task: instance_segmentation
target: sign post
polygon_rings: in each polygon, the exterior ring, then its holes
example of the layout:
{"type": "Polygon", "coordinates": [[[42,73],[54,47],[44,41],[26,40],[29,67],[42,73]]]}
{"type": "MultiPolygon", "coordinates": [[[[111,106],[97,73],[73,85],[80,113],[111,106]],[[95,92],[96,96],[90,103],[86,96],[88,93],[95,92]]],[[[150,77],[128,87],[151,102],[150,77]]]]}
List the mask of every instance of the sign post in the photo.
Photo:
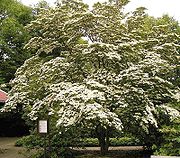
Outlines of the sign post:
{"type": "Polygon", "coordinates": [[[39,118],[38,123],[38,127],[37,125],[38,132],[39,134],[44,135],[45,142],[44,143],[44,158],[47,158],[46,153],[47,155],[47,152],[46,147],[47,149],[46,144],[46,135],[48,134],[49,128],[49,121],[45,119],[40,120],[39,118]]]}

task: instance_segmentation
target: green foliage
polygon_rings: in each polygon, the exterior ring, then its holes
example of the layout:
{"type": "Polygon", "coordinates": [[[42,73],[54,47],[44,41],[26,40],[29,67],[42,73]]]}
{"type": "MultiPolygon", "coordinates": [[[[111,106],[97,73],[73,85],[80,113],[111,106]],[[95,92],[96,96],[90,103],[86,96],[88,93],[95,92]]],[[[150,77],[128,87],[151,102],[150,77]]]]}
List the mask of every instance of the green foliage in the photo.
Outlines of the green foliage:
{"type": "Polygon", "coordinates": [[[44,0],[40,0],[33,8],[33,14],[36,16],[40,13],[43,8],[46,9],[50,9],[50,7],[48,3],[44,0]]]}
{"type": "Polygon", "coordinates": [[[35,52],[34,56],[29,59],[17,70],[15,79],[11,82],[12,88],[9,93],[10,98],[3,111],[10,110],[22,107],[25,117],[33,121],[43,117],[50,117],[52,120],[52,134],[51,138],[56,145],[54,146],[68,146],[70,140],[75,143],[83,136],[84,129],[88,129],[96,132],[101,145],[108,145],[109,130],[122,130],[137,136],[140,141],[145,145],[149,147],[156,142],[160,135],[159,128],[167,121],[159,121],[165,116],[170,120],[180,116],[178,109],[171,107],[180,100],[179,95],[180,90],[176,84],[173,84],[173,75],[178,66],[179,45],[180,33],[171,29],[174,23],[160,25],[154,18],[149,18],[143,7],[138,8],[131,14],[126,17],[117,5],[113,3],[96,3],[91,11],[87,9],[89,7],[80,1],[74,0],[63,0],[56,8],[42,9],[36,20],[33,21],[26,27],[33,35],[25,47],[27,50],[35,52]],[[88,42],[81,41],[85,36],[88,40],[88,42]]]}
{"type": "Polygon", "coordinates": [[[30,135],[28,136],[24,136],[16,141],[15,146],[21,147],[19,146],[30,148],[43,147],[44,143],[44,138],[39,136],[40,135],[30,135]]]}
{"type": "MultiPolygon", "coordinates": [[[[49,141],[47,137],[42,136],[38,135],[28,135],[30,136],[25,136],[21,138],[16,141],[15,146],[21,146],[26,148],[27,150],[27,152],[23,154],[28,155],[30,154],[31,156],[31,158],[39,158],[43,157],[44,153],[44,146],[46,142],[47,150],[49,150],[48,147],[48,141],[49,141]],[[33,148],[34,152],[34,153],[31,152],[33,148]]],[[[51,144],[51,152],[49,156],[52,158],[54,158],[58,157],[57,153],[61,153],[61,156],[63,156],[63,151],[64,151],[66,150],[61,147],[60,148],[57,141],[57,143],[55,147],[53,145],[55,144],[51,144]],[[58,147],[58,152],[57,150],[58,147]]],[[[57,140],[60,141],[62,140],[57,140]]]]}
{"type": "Polygon", "coordinates": [[[32,9],[26,6],[15,0],[1,0],[0,3],[0,66],[1,64],[0,71],[0,84],[9,82],[13,77],[14,79],[14,74],[18,67],[20,67],[26,59],[30,57],[30,53],[24,50],[23,49],[25,43],[29,40],[30,36],[28,32],[24,28],[24,26],[32,20],[32,9]]]}
{"type": "MultiPolygon", "coordinates": [[[[110,142],[109,142],[110,144],[108,145],[113,146],[130,146],[143,145],[141,144],[140,144],[139,140],[132,137],[128,137],[124,136],[126,137],[116,138],[110,138],[110,142]]],[[[99,146],[99,143],[97,138],[85,138],[82,140],[82,144],[80,145],[85,146],[91,146],[89,147],[95,146],[99,146]]]]}
{"type": "Polygon", "coordinates": [[[156,145],[156,150],[155,154],[157,155],[161,155],[176,156],[180,156],[180,119],[177,119],[173,121],[174,122],[168,125],[169,126],[164,126],[161,130],[163,134],[163,140],[162,144],[158,147],[156,145]]]}
{"type": "Polygon", "coordinates": [[[24,5],[18,1],[16,0],[1,0],[0,3],[1,4],[0,7],[0,12],[1,16],[0,21],[1,22],[8,17],[11,17],[17,20],[20,24],[25,25],[31,21],[32,20],[32,16],[31,12],[32,10],[31,8],[24,5]]]}
{"type": "Polygon", "coordinates": [[[61,135],[58,130],[53,127],[51,123],[50,133],[49,134],[45,136],[46,135],[37,134],[36,128],[35,130],[31,132],[31,135],[27,136],[25,136],[17,140],[15,144],[17,146],[21,146],[26,148],[27,149],[27,153],[24,154],[28,155],[30,154],[32,158],[40,158],[44,153],[43,149],[46,143],[47,148],[48,152],[50,150],[49,155],[50,153],[49,157],[53,158],[60,157],[67,157],[67,158],[71,157],[71,149],[70,151],[69,147],[83,146],[81,138],[83,137],[79,135],[79,134],[83,133],[81,132],[76,129],[78,127],[70,128],[69,130],[61,129],[61,135]],[[33,154],[32,150],[36,151],[33,154]]]}
{"type": "Polygon", "coordinates": [[[89,147],[87,146],[91,147],[95,146],[99,146],[99,143],[97,138],[84,138],[82,141],[82,146],[86,146],[89,147]]]}
{"type": "MultiPolygon", "coordinates": [[[[54,136],[51,140],[50,138],[51,150],[51,158],[55,158],[59,156],[64,157],[62,156],[68,157],[68,156],[71,152],[67,147],[79,146],[80,147],[95,147],[99,146],[99,143],[97,138],[85,138],[79,141],[76,139],[77,142],[72,141],[72,140],[69,135],[68,138],[69,139],[61,138],[57,138],[57,134],[55,139],[54,136]],[[74,142],[75,143],[77,144],[75,146],[74,142]]],[[[15,146],[24,147],[28,148],[29,149],[36,149],[33,155],[32,153],[31,156],[33,158],[41,158],[39,157],[43,156],[43,150],[45,138],[43,136],[35,135],[28,135],[30,136],[25,136],[21,138],[16,141],[15,146]]],[[[110,138],[110,146],[129,146],[140,145],[139,141],[136,139],[132,137],[123,137],[119,138],[110,138]]],[[[45,140],[47,141],[46,143],[48,146],[48,139],[45,140]]],[[[25,154],[28,155],[28,152],[25,154]]]]}
{"type": "MultiPolygon", "coordinates": [[[[66,139],[58,138],[56,136],[56,141],[55,138],[54,138],[50,140],[51,142],[51,146],[55,147],[59,146],[70,147],[77,146],[88,147],[99,146],[99,143],[97,138],[85,138],[81,140],[79,140],[79,143],[75,145],[74,142],[65,140],[66,139]]],[[[18,146],[22,146],[30,148],[43,147],[44,137],[37,136],[31,135],[27,136],[25,136],[17,140],[15,145],[18,146]]],[[[138,139],[136,139],[132,137],[123,137],[119,138],[110,138],[110,146],[132,146],[141,145],[138,139]]],[[[69,140],[69,137],[68,138],[69,140]]]]}
{"type": "Polygon", "coordinates": [[[138,139],[131,137],[122,137],[120,138],[110,138],[110,145],[113,146],[136,146],[141,145],[140,141],[138,139]]]}

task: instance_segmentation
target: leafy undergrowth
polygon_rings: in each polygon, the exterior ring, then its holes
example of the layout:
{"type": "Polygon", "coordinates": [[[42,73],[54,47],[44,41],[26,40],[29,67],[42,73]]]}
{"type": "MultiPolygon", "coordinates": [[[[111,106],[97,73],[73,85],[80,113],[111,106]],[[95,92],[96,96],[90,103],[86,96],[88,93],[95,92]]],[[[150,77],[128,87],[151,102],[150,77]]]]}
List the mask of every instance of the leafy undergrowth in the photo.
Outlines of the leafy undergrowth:
{"type": "MultiPolygon", "coordinates": [[[[122,137],[122,138],[115,139],[117,138],[111,138],[110,140],[110,144],[111,146],[115,146],[118,148],[112,150],[110,149],[109,153],[105,156],[101,156],[100,153],[98,146],[98,140],[93,138],[89,138],[85,139],[82,140],[82,146],[85,146],[89,149],[87,150],[82,150],[85,148],[77,148],[77,151],[74,147],[73,149],[71,148],[65,147],[64,150],[60,149],[59,149],[51,144],[51,158],[54,152],[55,156],[57,152],[58,153],[62,153],[59,155],[69,158],[133,158],[139,158],[143,157],[142,149],[132,149],[127,146],[137,146],[139,142],[134,139],[135,138],[122,137]],[[125,144],[126,147],[125,151],[117,147],[119,146],[124,146],[125,144]]],[[[35,137],[31,135],[29,136],[23,137],[20,139],[16,141],[16,146],[21,146],[26,147],[30,149],[35,148],[33,147],[42,148],[43,146],[43,141],[42,141],[36,137],[35,137]]],[[[39,152],[41,153],[35,153],[34,157],[41,157],[43,154],[43,152],[39,152]]]]}
{"type": "MultiPolygon", "coordinates": [[[[110,138],[110,146],[137,146],[141,145],[140,141],[137,139],[133,137],[123,137],[119,138],[110,138]]],[[[37,146],[38,143],[39,146],[43,146],[43,141],[39,138],[35,136],[31,135],[27,136],[25,136],[17,140],[15,144],[17,146],[21,146],[30,147],[37,146]]],[[[81,144],[80,146],[90,147],[94,146],[95,147],[99,146],[99,143],[97,138],[85,138],[81,140],[81,144]]],[[[73,146],[72,144],[68,144],[68,146],[73,146]]]]}

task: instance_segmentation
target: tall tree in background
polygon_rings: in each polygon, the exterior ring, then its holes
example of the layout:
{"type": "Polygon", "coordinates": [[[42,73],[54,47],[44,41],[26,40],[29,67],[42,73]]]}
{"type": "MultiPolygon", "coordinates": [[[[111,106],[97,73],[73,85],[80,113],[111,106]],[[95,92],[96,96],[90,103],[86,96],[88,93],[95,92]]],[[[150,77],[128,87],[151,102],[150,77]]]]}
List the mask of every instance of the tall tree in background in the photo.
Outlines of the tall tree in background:
{"type": "Polygon", "coordinates": [[[28,32],[24,29],[24,26],[28,24],[32,19],[32,9],[26,6],[25,6],[16,0],[0,0],[0,84],[9,82],[13,77],[14,79],[14,74],[18,67],[22,65],[24,61],[25,60],[30,57],[30,53],[22,49],[27,41],[28,41],[30,36],[29,36],[28,32]]]}
{"type": "MultiPolygon", "coordinates": [[[[180,126],[179,121],[180,123],[180,117],[172,121],[174,122],[170,122],[168,118],[164,119],[164,116],[161,120],[163,125],[165,120],[167,124],[163,126],[162,127],[160,130],[162,134],[162,140],[163,140],[160,145],[157,146],[157,150],[156,154],[161,155],[169,155],[180,156],[180,126]]],[[[180,26],[177,21],[167,15],[163,15],[162,17],[155,19],[151,20],[151,24],[158,26],[156,29],[158,28],[159,32],[161,31],[164,36],[165,38],[166,36],[166,41],[163,42],[167,44],[166,45],[167,49],[169,50],[175,46],[178,46],[180,43],[180,39],[178,38],[177,38],[180,33],[180,26]],[[174,45],[169,44],[172,42],[170,42],[173,38],[177,40],[174,41],[174,45]]],[[[180,47],[177,47],[177,59],[179,60],[176,60],[171,56],[169,54],[169,58],[174,65],[176,65],[175,70],[168,74],[166,78],[170,81],[176,86],[180,87],[180,47]]],[[[177,108],[178,109],[180,109],[180,104],[174,104],[173,106],[177,108]]],[[[168,51],[162,50],[160,51],[168,53],[168,51]]]]}
{"type": "Polygon", "coordinates": [[[50,8],[49,4],[44,0],[40,0],[37,4],[33,6],[33,11],[34,15],[38,15],[40,13],[41,9],[46,9],[50,8]]]}
{"type": "Polygon", "coordinates": [[[15,79],[12,82],[12,89],[9,94],[11,96],[4,110],[12,109],[21,107],[27,116],[33,120],[40,118],[50,116],[53,120],[54,126],[59,132],[60,136],[62,129],[67,130],[76,126],[80,128],[89,128],[95,130],[101,147],[102,154],[106,153],[108,149],[109,133],[110,129],[122,130],[132,133],[141,139],[143,143],[148,146],[152,145],[152,140],[147,138],[153,135],[153,132],[158,130],[161,125],[159,119],[162,113],[171,118],[179,116],[179,111],[171,107],[174,102],[178,103],[179,95],[179,91],[178,87],[172,84],[171,75],[178,66],[179,44],[180,35],[171,30],[167,31],[169,26],[156,24],[146,27],[147,16],[144,11],[144,8],[139,8],[127,17],[121,12],[121,6],[117,6],[115,1],[108,3],[96,3],[91,11],[88,10],[88,6],[77,0],[64,0],[59,3],[57,8],[45,9],[38,16],[37,20],[34,21],[27,27],[34,35],[25,47],[29,50],[37,52],[33,57],[29,59],[17,70],[15,79]],[[84,38],[88,39],[88,43],[80,42],[84,38]]]}

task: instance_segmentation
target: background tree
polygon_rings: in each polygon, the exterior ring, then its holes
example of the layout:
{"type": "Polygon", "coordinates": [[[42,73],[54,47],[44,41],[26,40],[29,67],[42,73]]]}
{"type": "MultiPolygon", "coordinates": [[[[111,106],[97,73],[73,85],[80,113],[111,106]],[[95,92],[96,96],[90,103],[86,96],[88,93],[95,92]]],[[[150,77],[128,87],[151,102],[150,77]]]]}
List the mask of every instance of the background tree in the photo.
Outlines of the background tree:
{"type": "Polygon", "coordinates": [[[172,122],[166,125],[161,128],[161,132],[163,133],[162,138],[163,140],[159,146],[154,146],[154,147],[156,150],[155,154],[158,155],[164,155],[175,156],[179,156],[180,154],[180,142],[179,144],[180,138],[180,119],[177,119],[172,122]]]}
{"type": "MultiPolygon", "coordinates": [[[[168,61],[168,63],[173,64],[171,65],[176,65],[172,70],[167,73],[165,73],[159,74],[160,77],[169,81],[176,86],[178,85],[179,67],[179,47],[175,47],[179,45],[179,26],[177,21],[167,15],[165,15],[162,17],[157,19],[149,16],[145,13],[146,8],[141,7],[137,8],[134,12],[129,15],[128,14],[127,22],[127,26],[128,30],[132,37],[133,37],[137,40],[144,40],[143,45],[141,45],[146,51],[150,51],[155,52],[161,55],[162,58],[168,61]]],[[[142,138],[144,142],[145,141],[149,141],[147,142],[151,144],[154,142],[151,140],[156,140],[156,144],[161,139],[157,139],[157,137],[160,138],[161,134],[156,130],[152,128],[151,135],[151,136],[155,136],[154,138],[150,137],[150,135],[145,135],[149,138],[142,137],[139,136],[140,140],[142,138]]],[[[143,133],[139,132],[138,133],[135,128],[134,132],[141,134],[139,135],[144,135],[143,133]]],[[[160,102],[162,105],[165,100],[160,102]]],[[[177,105],[176,104],[176,108],[179,109],[177,105]]],[[[152,69],[148,70],[152,72],[152,69]]]]}
{"type": "Polygon", "coordinates": [[[41,9],[46,8],[46,9],[50,8],[49,4],[44,0],[40,0],[37,4],[33,6],[33,11],[34,15],[38,15],[40,13],[41,9]]]}
{"type": "MultiPolygon", "coordinates": [[[[0,0],[0,89],[4,89],[7,93],[10,88],[8,84],[4,84],[2,83],[7,83],[12,79],[14,78],[14,74],[18,67],[19,67],[23,64],[26,59],[30,57],[32,52],[29,52],[23,49],[24,46],[30,38],[30,35],[24,27],[26,25],[34,18],[32,11],[32,8],[26,6],[16,0],[0,0]]],[[[22,118],[21,117],[21,113],[17,113],[11,112],[10,113],[0,114],[0,126],[3,127],[0,131],[0,135],[3,136],[20,136],[29,133],[29,129],[22,118]]]]}
{"type": "Polygon", "coordinates": [[[0,3],[0,66],[1,64],[0,71],[0,84],[3,83],[8,83],[13,77],[14,79],[14,74],[18,67],[20,67],[26,59],[30,57],[30,52],[23,50],[24,44],[28,41],[30,37],[28,32],[24,29],[24,26],[29,23],[32,19],[32,9],[26,6],[15,0],[1,0],[0,3]]]}
{"type": "Polygon", "coordinates": [[[63,135],[63,131],[77,127],[79,129],[86,128],[95,130],[101,147],[101,153],[104,154],[108,151],[109,133],[110,129],[123,130],[142,138],[142,142],[147,146],[151,146],[152,142],[146,139],[157,131],[161,125],[158,118],[163,114],[170,118],[179,117],[179,111],[171,107],[173,102],[177,103],[179,96],[179,90],[177,86],[173,84],[171,80],[168,76],[173,73],[177,66],[179,51],[179,35],[172,31],[166,32],[168,26],[157,25],[153,25],[151,30],[144,25],[147,18],[143,8],[139,8],[126,19],[120,8],[112,3],[96,3],[92,11],[88,11],[88,6],[79,1],[74,0],[70,1],[64,0],[56,8],[44,9],[38,16],[37,20],[34,21],[27,27],[29,31],[34,32],[34,36],[25,47],[28,49],[37,53],[25,62],[16,72],[16,77],[12,82],[12,89],[9,94],[11,96],[4,110],[22,108],[27,116],[33,120],[44,117],[52,117],[54,128],[62,133],[53,134],[54,137],[63,135]],[[85,36],[88,39],[89,43],[80,42],[85,36]]]}

